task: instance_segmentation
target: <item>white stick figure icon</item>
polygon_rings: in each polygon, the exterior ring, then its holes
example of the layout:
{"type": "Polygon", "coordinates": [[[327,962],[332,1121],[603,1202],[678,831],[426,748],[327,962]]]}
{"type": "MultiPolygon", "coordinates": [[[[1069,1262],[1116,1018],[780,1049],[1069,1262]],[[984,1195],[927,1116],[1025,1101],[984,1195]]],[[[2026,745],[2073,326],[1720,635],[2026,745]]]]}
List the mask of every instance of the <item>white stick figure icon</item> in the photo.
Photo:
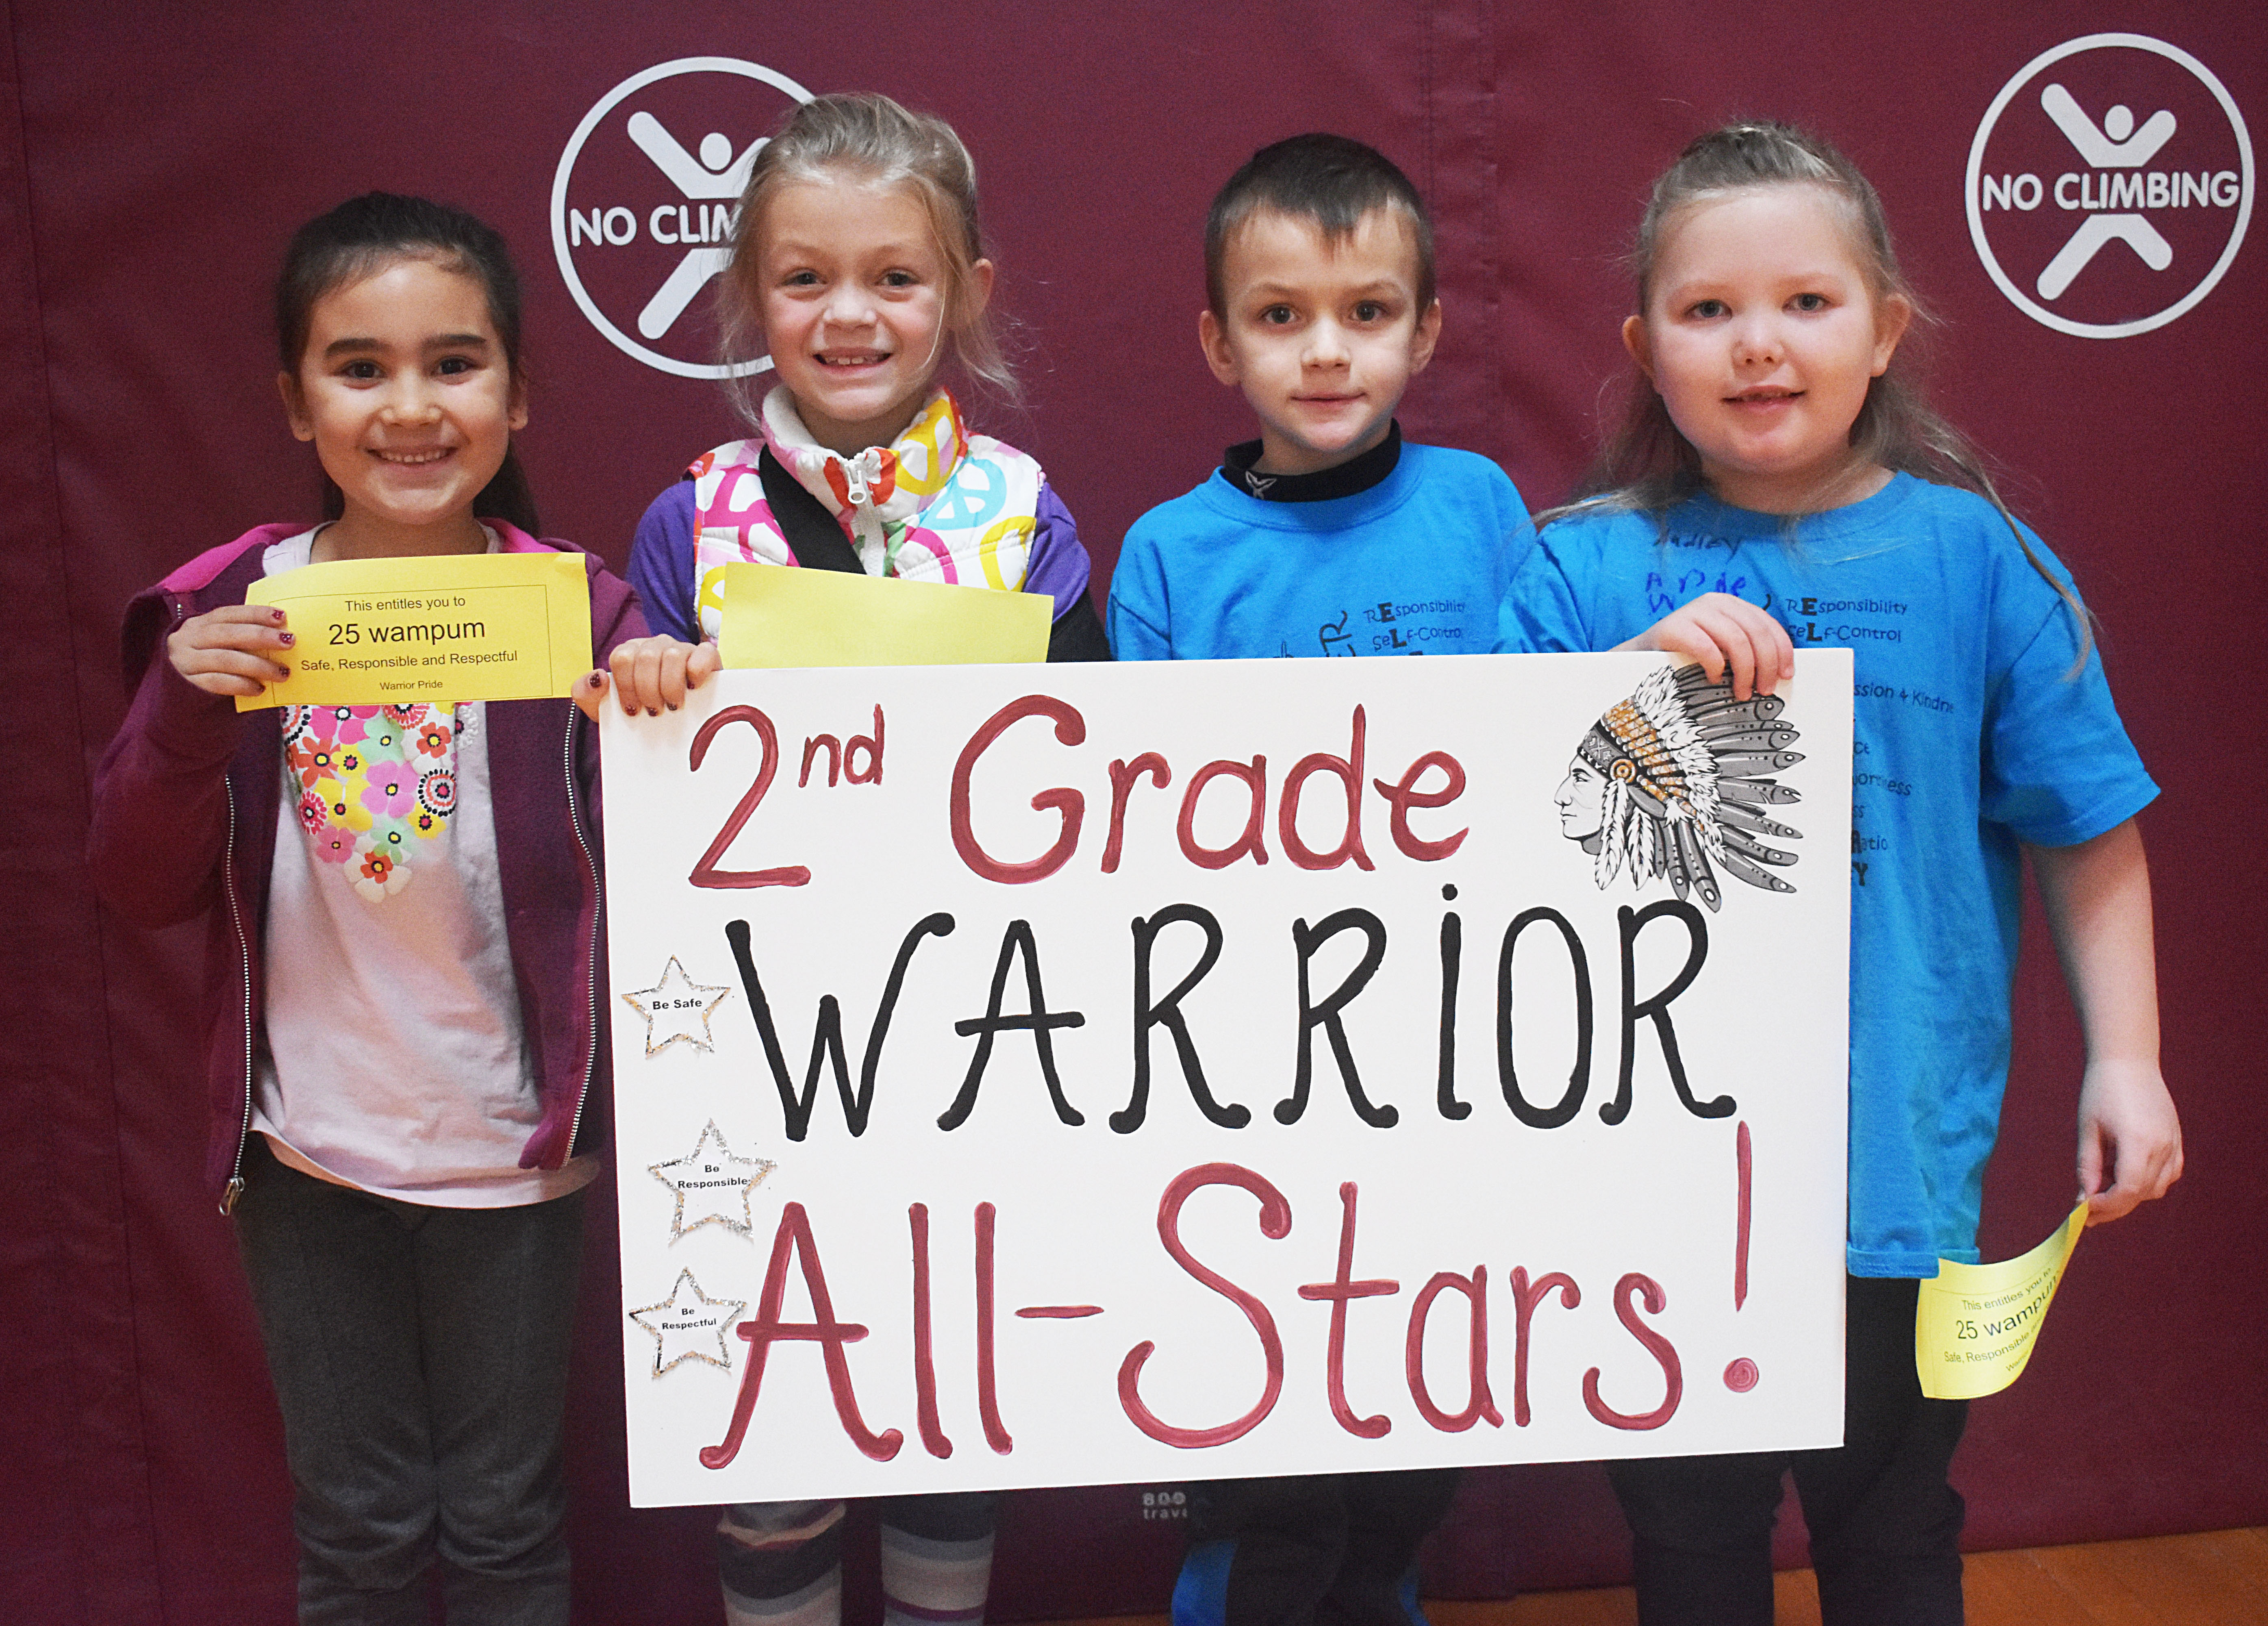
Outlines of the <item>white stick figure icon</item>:
{"type": "MultiPolygon", "coordinates": [[[[737,198],[745,188],[754,160],[769,138],[758,138],[735,158],[729,137],[713,131],[702,139],[696,158],[648,112],[633,113],[626,127],[630,138],[689,202],[737,198]]],[[[711,244],[689,249],[637,315],[637,330],[647,340],[657,340],[669,330],[703,286],[729,263],[730,249],[711,244]]]]}
{"type": "MultiPolygon", "coordinates": [[[[2176,120],[2170,111],[2160,109],[2137,129],[2132,110],[2121,104],[2109,108],[2100,129],[2064,86],[2052,82],[2043,89],[2040,105],[2087,164],[2095,170],[2141,168],[2154,157],[2176,131],[2176,120]]],[[[2091,213],[2041,272],[2036,287],[2042,298],[2053,301],[2064,292],[2104,246],[2115,239],[2126,241],[2154,272],[2168,269],[2174,258],[2172,246],[2141,213],[2091,213]]]]}

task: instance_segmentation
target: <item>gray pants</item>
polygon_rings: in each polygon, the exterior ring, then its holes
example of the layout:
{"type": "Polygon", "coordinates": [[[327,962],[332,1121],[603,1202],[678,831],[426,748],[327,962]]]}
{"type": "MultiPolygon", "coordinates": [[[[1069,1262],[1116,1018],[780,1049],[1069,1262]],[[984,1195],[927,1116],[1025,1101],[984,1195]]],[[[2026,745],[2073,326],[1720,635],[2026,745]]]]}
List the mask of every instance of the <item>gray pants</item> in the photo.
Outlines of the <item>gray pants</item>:
{"type": "Polygon", "coordinates": [[[565,1377],[581,1237],[581,1195],[505,1209],[444,1209],[381,1198],[309,1177],[276,1162],[257,1134],[247,1149],[247,1187],[236,1211],[238,1236],[284,1424],[299,1551],[298,1617],[305,1626],[423,1626],[428,1619],[428,1571],[438,1552],[450,1626],[567,1626],[570,1593],[562,1450],[565,1377]]]}

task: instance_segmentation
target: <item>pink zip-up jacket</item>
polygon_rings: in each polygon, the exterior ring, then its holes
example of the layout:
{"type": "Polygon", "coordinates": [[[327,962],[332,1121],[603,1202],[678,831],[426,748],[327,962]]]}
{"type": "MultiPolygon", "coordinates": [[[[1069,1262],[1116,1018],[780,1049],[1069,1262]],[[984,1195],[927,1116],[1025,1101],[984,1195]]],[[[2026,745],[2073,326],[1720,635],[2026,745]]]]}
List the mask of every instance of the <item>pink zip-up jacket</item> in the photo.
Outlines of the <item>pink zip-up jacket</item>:
{"type": "MultiPolygon", "coordinates": [[[[231,697],[210,695],[182,678],[165,656],[165,642],[187,618],[244,600],[269,546],[306,527],[289,523],[259,527],[189,562],[129,604],[122,631],[123,669],[136,690],[127,718],[98,768],[89,851],[98,892],[122,916],[153,928],[205,916],[210,930],[203,1017],[206,1083],[211,1128],[205,1174],[225,1213],[235,1204],[251,1107],[254,1049],[264,996],[261,955],[270,871],[279,825],[282,761],[278,710],[238,712],[231,697]]],[[[522,1168],[558,1168],[570,1155],[590,1092],[605,1078],[607,1054],[595,734],[568,699],[492,702],[487,710],[491,789],[508,941],[541,1102],[541,1118],[519,1159],[522,1168]]],[[[586,554],[594,656],[601,666],[615,645],[647,632],[631,588],[586,554]]],[[[580,551],[490,519],[504,551],[580,551]]]]}

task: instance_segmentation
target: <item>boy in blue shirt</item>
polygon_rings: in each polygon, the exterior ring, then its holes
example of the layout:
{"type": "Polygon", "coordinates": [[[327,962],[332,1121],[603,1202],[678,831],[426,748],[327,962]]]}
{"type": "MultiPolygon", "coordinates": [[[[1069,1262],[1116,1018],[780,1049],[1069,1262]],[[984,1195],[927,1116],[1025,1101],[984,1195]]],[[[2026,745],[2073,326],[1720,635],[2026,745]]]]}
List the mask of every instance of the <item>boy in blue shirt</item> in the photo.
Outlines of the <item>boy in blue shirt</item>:
{"type": "Polygon", "coordinates": [[[1414,187],[1382,154],[1345,137],[1308,134],[1261,150],[1215,198],[1205,235],[1208,304],[1199,320],[1201,346],[1216,377],[1242,391],[1259,420],[1259,438],[1228,448],[1221,467],[1195,489],[1146,513],[1129,532],[1111,584],[1107,627],[1117,659],[1487,652],[1493,645],[1495,607],[1532,537],[1528,513],[1514,486],[1491,460],[1469,452],[1403,443],[1393,415],[1406,386],[1430,361],[1440,327],[1430,222],[1414,187]]]}
{"type": "MultiPolygon", "coordinates": [[[[1205,359],[1223,383],[1241,388],[1260,421],[1260,438],[1227,449],[1222,466],[1195,490],[1150,511],[1129,532],[1111,583],[1107,628],[1117,659],[1488,652],[1496,639],[1496,605],[1533,539],[1527,510],[1510,480],[1485,457],[1403,442],[1393,415],[1407,384],[1430,361],[1440,327],[1429,218],[1408,178],[1375,150],[1341,136],[1307,134],[1262,149],[1215,198],[1206,229],[1208,305],[1198,324],[1205,359]]],[[[1416,1599],[1416,1550],[1446,1512],[1457,1475],[1447,1469],[1217,1481],[1191,1487],[1188,1556],[1174,1596],[1174,1626],[1423,1626],[1416,1599]]]]}

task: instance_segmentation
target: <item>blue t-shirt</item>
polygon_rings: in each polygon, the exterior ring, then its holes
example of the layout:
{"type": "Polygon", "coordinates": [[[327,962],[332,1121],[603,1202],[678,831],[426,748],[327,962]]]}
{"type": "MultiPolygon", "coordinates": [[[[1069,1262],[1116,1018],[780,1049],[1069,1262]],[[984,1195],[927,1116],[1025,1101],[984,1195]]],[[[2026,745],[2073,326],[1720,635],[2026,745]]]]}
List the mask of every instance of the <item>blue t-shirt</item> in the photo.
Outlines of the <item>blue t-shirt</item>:
{"type": "Polygon", "coordinates": [[[1263,501],[1237,489],[1217,470],[1201,486],[1145,513],[1129,531],[1111,584],[1106,623],[1115,656],[1125,659],[1487,652],[1496,641],[1496,604],[1533,539],[1528,511],[1511,480],[1491,461],[1472,452],[1404,444],[1394,468],[1381,483],[1350,496],[1297,503],[1263,501]]]}
{"type": "MultiPolygon", "coordinates": [[[[2055,847],[2082,842],[2125,821],[2157,794],[2122,726],[2095,653],[2074,674],[2078,630],[2072,612],[2027,558],[1999,512],[1977,495],[1900,475],[1870,499],[1803,520],[1793,543],[1784,520],[1697,497],[1670,511],[1665,541],[1652,514],[1592,513],[1550,525],[1503,602],[1500,647],[1533,652],[1613,648],[1706,591],[1727,592],[1766,607],[1787,627],[1797,646],[1846,645],[1855,658],[1848,1269],[1861,1277],[1934,1277],[1939,1257],[1972,1263],[1984,1170],[1996,1136],[2010,1049],[2010,996],[2020,920],[2020,842],[2055,847]]],[[[2067,584],[2061,566],[2028,531],[2034,554],[2067,584]]]]}

